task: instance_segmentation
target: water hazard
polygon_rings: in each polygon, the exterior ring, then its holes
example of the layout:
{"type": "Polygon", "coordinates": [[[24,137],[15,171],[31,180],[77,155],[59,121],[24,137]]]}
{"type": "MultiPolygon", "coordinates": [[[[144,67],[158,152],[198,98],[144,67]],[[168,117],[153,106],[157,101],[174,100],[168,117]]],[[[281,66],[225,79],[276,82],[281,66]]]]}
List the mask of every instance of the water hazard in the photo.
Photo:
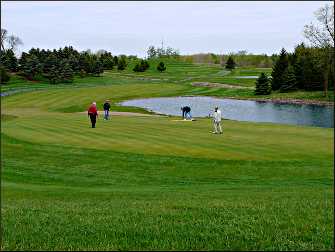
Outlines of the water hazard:
{"type": "Polygon", "coordinates": [[[291,104],[282,104],[270,102],[264,102],[244,100],[226,99],[222,99],[202,96],[204,97],[177,97],[159,98],[139,99],[122,102],[121,105],[126,106],[134,106],[144,108],[162,114],[180,116],[181,112],[180,108],[187,105],[191,107],[191,114],[195,117],[208,117],[210,113],[213,113],[214,106],[218,106],[221,110],[224,118],[233,120],[257,122],[268,122],[286,124],[313,126],[330,128],[334,127],[334,106],[291,104]]]}

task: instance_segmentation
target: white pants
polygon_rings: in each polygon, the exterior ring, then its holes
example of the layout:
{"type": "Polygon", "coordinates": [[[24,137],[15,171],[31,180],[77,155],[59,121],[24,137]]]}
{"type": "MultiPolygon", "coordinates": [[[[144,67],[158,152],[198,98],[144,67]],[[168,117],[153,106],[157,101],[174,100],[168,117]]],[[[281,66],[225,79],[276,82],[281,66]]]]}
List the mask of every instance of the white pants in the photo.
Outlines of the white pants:
{"type": "Polygon", "coordinates": [[[218,128],[221,134],[222,132],[221,122],[215,121],[213,121],[214,131],[216,133],[218,133],[218,128]]]}

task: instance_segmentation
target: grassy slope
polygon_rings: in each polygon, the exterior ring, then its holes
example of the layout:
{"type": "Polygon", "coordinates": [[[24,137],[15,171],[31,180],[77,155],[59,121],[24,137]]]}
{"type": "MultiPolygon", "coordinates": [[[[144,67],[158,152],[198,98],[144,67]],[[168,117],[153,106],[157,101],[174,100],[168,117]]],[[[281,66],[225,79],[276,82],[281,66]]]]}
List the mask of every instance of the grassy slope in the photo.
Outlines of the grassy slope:
{"type": "Polygon", "coordinates": [[[301,91],[286,93],[273,92],[271,95],[255,96],[253,90],[239,89],[208,88],[206,87],[192,87],[191,82],[211,82],[250,87],[254,87],[255,83],[255,79],[244,79],[234,78],[237,76],[258,76],[262,71],[268,74],[272,73],[270,68],[238,68],[231,72],[225,70],[219,65],[193,64],[179,61],[172,59],[163,59],[167,67],[166,72],[160,73],[155,69],[159,61],[157,60],[150,60],[151,67],[144,73],[135,73],[132,70],[136,62],[132,60],[125,71],[120,72],[116,70],[107,71],[100,77],[89,77],[83,78],[75,77],[73,84],[66,84],[50,85],[47,81],[31,82],[24,80],[17,76],[13,76],[9,83],[1,86],[1,92],[6,92],[14,90],[18,90],[55,89],[88,87],[101,86],[108,86],[112,84],[120,85],[125,84],[160,84],[165,85],[166,83],[184,85],[185,89],[183,94],[190,95],[206,95],[223,97],[246,98],[273,98],[296,99],[302,99],[328,101],[334,101],[334,92],[329,92],[329,97],[323,97],[323,91],[315,91],[311,92],[301,91]]]}
{"type": "Polygon", "coordinates": [[[91,129],[86,115],[68,112],[83,111],[93,99],[99,103],[110,97],[114,102],[135,97],[165,96],[188,93],[191,89],[187,85],[171,84],[137,84],[132,79],[115,85],[97,87],[54,89],[10,96],[2,99],[2,168],[2,223],[4,228],[2,249],[61,249],[116,250],[172,249],[263,250],[329,250],[334,248],[333,239],[333,141],[334,137],[332,129],[230,121],[224,121],[224,135],[209,135],[211,125],[207,118],[190,123],[174,122],[171,117],[127,117],[115,116],[108,122],[99,119],[96,129],[91,129]]]}

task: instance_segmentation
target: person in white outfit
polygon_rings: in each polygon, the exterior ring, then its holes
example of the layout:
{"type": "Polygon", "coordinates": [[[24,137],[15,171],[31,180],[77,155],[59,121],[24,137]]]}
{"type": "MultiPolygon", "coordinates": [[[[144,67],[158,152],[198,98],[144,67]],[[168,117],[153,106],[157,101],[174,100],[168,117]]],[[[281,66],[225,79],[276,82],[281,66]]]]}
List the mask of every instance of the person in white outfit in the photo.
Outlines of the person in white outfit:
{"type": "Polygon", "coordinates": [[[212,133],[216,134],[218,133],[222,134],[222,129],[221,124],[222,116],[221,111],[217,108],[219,107],[215,107],[215,111],[213,117],[213,121],[214,131],[212,133]],[[218,131],[219,129],[219,133],[218,131]]]}

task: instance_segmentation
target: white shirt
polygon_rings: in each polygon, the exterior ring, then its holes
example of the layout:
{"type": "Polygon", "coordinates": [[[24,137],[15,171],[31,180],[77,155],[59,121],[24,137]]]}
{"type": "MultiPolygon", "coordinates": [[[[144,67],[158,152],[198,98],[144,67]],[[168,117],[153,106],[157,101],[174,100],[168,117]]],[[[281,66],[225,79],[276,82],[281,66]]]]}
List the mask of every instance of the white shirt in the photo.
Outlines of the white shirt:
{"type": "Polygon", "coordinates": [[[221,112],[218,108],[217,112],[214,112],[214,121],[217,122],[221,122],[222,117],[221,112]]]}

